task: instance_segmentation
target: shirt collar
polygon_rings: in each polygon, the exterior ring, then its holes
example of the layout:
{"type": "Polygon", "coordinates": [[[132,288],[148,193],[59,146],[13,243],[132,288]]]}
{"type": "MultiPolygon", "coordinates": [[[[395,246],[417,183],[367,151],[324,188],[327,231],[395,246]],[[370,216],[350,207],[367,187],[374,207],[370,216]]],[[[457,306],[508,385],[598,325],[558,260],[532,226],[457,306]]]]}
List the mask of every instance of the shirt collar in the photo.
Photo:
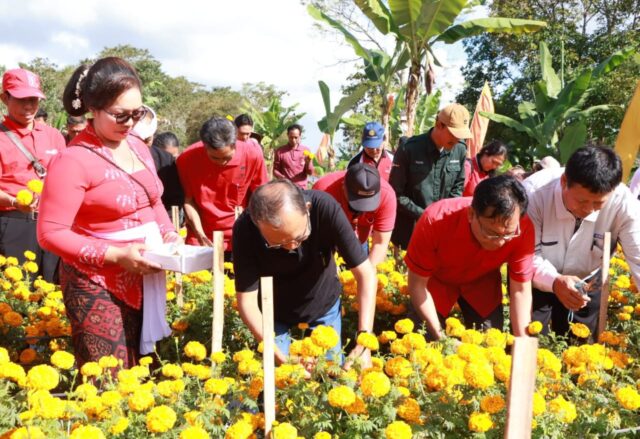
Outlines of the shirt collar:
{"type": "Polygon", "coordinates": [[[22,127],[15,123],[12,119],[5,115],[3,122],[4,125],[12,131],[16,132],[22,137],[23,137],[29,134],[33,131],[43,131],[43,125],[37,122],[33,123],[33,129],[22,127]]]}

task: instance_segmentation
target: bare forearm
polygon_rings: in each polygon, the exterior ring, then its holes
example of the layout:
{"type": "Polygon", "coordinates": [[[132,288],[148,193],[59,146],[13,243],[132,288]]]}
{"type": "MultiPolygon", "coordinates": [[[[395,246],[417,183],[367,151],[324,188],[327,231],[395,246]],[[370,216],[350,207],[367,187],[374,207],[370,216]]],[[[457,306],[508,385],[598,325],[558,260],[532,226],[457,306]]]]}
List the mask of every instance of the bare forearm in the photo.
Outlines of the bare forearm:
{"type": "Polygon", "coordinates": [[[425,321],[431,335],[436,339],[440,339],[442,330],[433,298],[427,289],[428,278],[422,277],[409,270],[408,279],[408,288],[412,304],[421,319],[425,321]]]}
{"type": "Polygon", "coordinates": [[[388,248],[391,235],[391,232],[382,232],[374,231],[372,236],[373,240],[372,247],[369,256],[369,260],[374,267],[385,260],[388,248]]]}
{"type": "Polygon", "coordinates": [[[193,199],[186,199],[184,205],[184,211],[188,222],[192,228],[194,232],[200,234],[204,234],[200,217],[198,210],[193,199]]]}
{"type": "Polygon", "coordinates": [[[376,300],[377,282],[377,278],[375,275],[375,271],[369,261],[367,260],[352,270],[357,283],[357,298],[359,310],[358,330],[369,331],[373,330],[376,300]]]}

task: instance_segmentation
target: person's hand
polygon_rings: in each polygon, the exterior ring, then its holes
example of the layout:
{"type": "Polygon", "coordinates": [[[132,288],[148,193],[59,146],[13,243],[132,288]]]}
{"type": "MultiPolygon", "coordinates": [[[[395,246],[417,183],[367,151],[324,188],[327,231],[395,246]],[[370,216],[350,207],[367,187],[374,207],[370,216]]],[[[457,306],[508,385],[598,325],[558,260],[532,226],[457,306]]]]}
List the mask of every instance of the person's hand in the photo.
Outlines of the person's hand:
{"type": "Polygon", "coordinates": [[[35,197],[34,198],[33,202],[29,205],[25,205],[21,204],[16,201],[12,205],[19,211],[23,213],[32,213],[36,211],[37,211],[39,198],[35,197]]]}
{"type": "Polygon", "coordinates": [[[575,284],[581,281],[581,279],[575,276],[567,275],[560,275],[554,280],[553,287],[553,291],[563,305],[568,309],[573,311],[577,311],[587,305],[590,300],[587,296],[583,296],[582,293],[575,288],[575,284]]]}
{"type": "Polygon", "coordinates": [[[163,242],[166,243],[173,243],[177,245],[184,245],[184,241],[183,238],[176,232],[172,231],[167,233],[163,236],[163,242]]]}
{"type": "Polygon", "coordinates": [[[145,244],[137,243],[136,244],[132,244],[126,247],[119,248],[116,263],[121,266],[127,271],[133,273],[143,275],[155,273],[159,272],[161,268],[159,264],[148,260],[143,257],[142,253],[146,248],[145,244]]]}
{"type": "Polygon", "coordinates": [[[350,353],[347,358],[343,367],[346,371],[350,370],[353,365],[356,361],[360,361],[362,369],[367,369],[372,367],[371,352],[370,350],[358,344],[350,353]]]}
{"type": "Polygon", "coordinates": [[[199,245],[209,247],[213,247],[213,245],[212,241],[208,238],[204,232],[196,232],[196,237],[199,243],[199,245]]]}

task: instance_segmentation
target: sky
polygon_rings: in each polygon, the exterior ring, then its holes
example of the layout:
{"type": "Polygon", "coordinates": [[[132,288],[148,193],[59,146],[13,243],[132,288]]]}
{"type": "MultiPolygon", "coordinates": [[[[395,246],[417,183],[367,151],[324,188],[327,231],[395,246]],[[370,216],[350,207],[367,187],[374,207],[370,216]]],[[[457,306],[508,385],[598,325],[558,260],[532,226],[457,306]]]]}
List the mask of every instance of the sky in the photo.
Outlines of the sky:
{"type": "MultiPolygon", "coordinates": [[[[342,37],[320,34],[314,27],[314,21],[299,0],[237,0],[233,1],[159,0],[23,0],[19,1],[0,0],[0,28],[3,34],[0,40],[0,63],[9,69],[38,57],[47,58],[59,66],[74,65],[81,59],[92,57],[104,48],[124,44],[148,50],[162,65],[165,72],[172,76],[180,75],[209,87],[226,85],[238,90],[243,83],[265,82],[287,92],[286,105],[298,104],[297,111],[307,113],[301,122],[305,129],[302,141],[314,151],[322,137],[316,122],[324,116],[324,108],[318,85],[320,79],[330,86],[332,106],[340,100],[340,87],[357,68],[355,56],[351,47],[342,43],[342,37]]],[[[443,89],[443,106],[452,100],[464,83],[460,70],[466,59],[461,45],[436,47],[435,54],[445,67],[437,71],[436,87],[443,89]]]]}

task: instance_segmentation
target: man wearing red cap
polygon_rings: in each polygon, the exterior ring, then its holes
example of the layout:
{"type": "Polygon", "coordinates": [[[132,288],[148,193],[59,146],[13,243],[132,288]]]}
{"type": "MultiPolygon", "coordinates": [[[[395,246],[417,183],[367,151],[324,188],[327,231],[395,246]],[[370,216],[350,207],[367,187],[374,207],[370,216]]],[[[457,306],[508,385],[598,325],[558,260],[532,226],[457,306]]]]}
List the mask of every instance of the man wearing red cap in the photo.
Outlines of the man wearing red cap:
{"type": "Polygon", "coordinates": [[[412,137],[401,147],[395,153],[389,182],[396,192],[398,207],[395,227],[391,240],[396,245],[406,250],[415,224],[427,207],[434,202],[446,198],[461,197],[465,182],[464,164],[466,159],[466,146],[463,140],[471,137],[469,126],[470,119],[469,112],[462,105],[453,103],[439,111],[434,127],[426,133],[412,137]]]}
{"type": "Polygon", "coordinates": [[[329,193],[341,206],[347,218],[351,224],[360,242],[366,245],[369,237],[372,236],[372,247],[369,253],[369,260],[374,267],[385,259],[395,220],[396,208],[395,195],[391,187],[380,175],[376,168],[364,163],[356,163],[344,171],[334,172],[323,177],[313,186],[313,190],[319,190],[329,193]]]}
{"type": "Polygon", "coordinates": [[[58,130],[35,121],[40,99],[46,99],[40,88],[40,79],[36,74],[24,69],[11,69],[3,74],[1,99],[8,111],[0,127],[0,254],[23,259],[25,251],[30,251],[35,254],[40,274],[48,281],[52,281],[57,267],[58,258],[40,248],[36,238],[36,222],[38,207],[38,198],[37,193],[29,204],[23,199],[16,199],[18,192],[27,188],[28,181],[35,180],[43,181],[50,162],[55,155],[65,149],[65,139],[58,130]]]}

